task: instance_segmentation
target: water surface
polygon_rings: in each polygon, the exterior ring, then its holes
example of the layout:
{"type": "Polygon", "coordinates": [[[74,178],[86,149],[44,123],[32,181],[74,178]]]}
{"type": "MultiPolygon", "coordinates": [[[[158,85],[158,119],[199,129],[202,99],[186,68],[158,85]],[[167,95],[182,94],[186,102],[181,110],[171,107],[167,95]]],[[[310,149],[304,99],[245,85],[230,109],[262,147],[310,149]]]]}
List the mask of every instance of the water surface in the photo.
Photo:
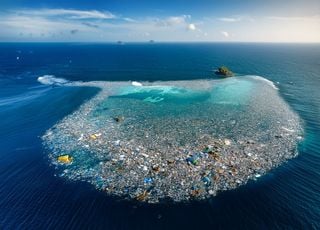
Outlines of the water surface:
{"type": "Polygon", "coordinates": [[[27,228],[80,228],[135,229],[175,229],[179,228],[190,229],[219,227],[236,229],[253,228],[259,229],[282,228],[292,228],[315,229],[319,228],[320,210],[320,174],[319,170],[320,138],[320,46],[315,44],[131,44],[121,46],[110,44],[15,44],[1,43],[0,48],[0,193],[0,226],[6,229],[27,228]],[[37,77],[48,74],[74,81],[115,80],[173,80],[211,78],[212,70],[221,65],[226,65],[236,73],[262,76],[276,83],[280,94],[299,115],[304,122],[305,140],[299,149],[299,156],[256,181],[232,191],[221,194],[209,201],[184,205],[142,206],[126,202],[116,201],[86,183],[68,181],[54,176],[55,172],[41,144],[40,136],[49,128],[61,119],[77,109],[83,102],[97,93],[97,89],[89,88],[43,86],[37,81],[37,77]]]}

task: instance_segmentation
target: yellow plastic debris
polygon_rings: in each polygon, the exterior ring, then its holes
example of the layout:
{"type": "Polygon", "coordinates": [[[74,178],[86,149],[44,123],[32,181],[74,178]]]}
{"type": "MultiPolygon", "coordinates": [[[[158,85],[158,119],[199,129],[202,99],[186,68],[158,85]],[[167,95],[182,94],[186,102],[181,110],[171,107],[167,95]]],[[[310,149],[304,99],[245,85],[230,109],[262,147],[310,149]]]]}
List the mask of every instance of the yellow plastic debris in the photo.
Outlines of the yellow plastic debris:
{"type": "Polygon", "coordinates": [[[93,135],[90,135],[90,138],[94,140],[98,138],[97,137],[95,134],[91,134],[93,135]]]}
{"type": "Polygon", "coordinates": [[[146,190],[144,191],[135,198],[139,201],[145,201],[147,198],[149,194],[146,190]]]}
{"type": "Polygon", "coordinates": [[[97,138],[101,136],[101,133],[96,133],[98,134],[91,134],[90,137],[92,140],[96,140],[97,138]]]}
{"type": "Polygon", "coordinates": [[[72,162],[73,159],[74,158],[69,155],[62,155],[57,158],[57,159],[59,163],[61,163],[68,164],[72,162]]]}

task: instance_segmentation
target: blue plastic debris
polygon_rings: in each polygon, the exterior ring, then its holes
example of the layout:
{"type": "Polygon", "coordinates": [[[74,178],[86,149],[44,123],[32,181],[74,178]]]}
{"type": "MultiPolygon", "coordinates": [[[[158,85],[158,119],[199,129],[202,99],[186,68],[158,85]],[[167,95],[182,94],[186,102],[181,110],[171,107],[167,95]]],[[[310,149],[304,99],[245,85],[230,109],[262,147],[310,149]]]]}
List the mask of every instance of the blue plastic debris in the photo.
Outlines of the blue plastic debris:
{"type": "Polygon", "coordinates": [[[144,178],[144,183],[149,184],[153,182],[153,179],[149,177],[148,178],[144,178]]]}
{"type": "Polygon", "coordinates": [[[211,181],[209,177],[206,176],[202,178],[202,180],[206,186],[209,186],[211,183],[211,181]]]}
{"type": "Polygon", "coordinates": [[[196,154],[191,156],[186,159],[188,163],[188,164],[197,165],[199,160],[199,156],[196,154]]]}

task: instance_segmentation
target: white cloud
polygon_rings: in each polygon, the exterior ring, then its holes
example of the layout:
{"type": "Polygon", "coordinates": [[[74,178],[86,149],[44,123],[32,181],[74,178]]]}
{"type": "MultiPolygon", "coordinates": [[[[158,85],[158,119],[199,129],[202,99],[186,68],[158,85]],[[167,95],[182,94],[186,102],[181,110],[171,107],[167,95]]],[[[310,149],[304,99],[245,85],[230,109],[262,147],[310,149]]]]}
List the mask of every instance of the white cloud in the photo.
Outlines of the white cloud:
{"type": "Polygon", "coordinates": [[[196,28],[195,24],[191,23],[192,24],[188,24],[187,29],[191,31],[197,30],[196,29],[196,28]]]}
{"type": "Polygon", "coordinates": [[[238,16],[226,17],[217,18],[218,21],[225,22],[233,23],[236,22],[243,22],[241,21],[250,22],[254,22],[255,20],[254,18],[248,15],[236,15],[238,16]]]}
{"type": "Polygon", "coordinates": [[[133,19],[128,17],[125,17],[122,19],[128,22],[137,22],[137,21],[133,19]]]}
{"type": "Polygon", "coordinates": [[[191,16],[189,15],[183,15],[179,16],[173,16],[162,19],[156,18],[158,19],[155,19],[156,24],[154,24],[158,27],[173,27],[177,29],[180,28],[180,29],[185,28],[189,31],[201,31],[198,29],[197,28],[196,24],[192,23],[189,22],[191,18],[191,16]]]}
{"type": "Polygon", "coordinates": [[[228,15],[220,17],[213,17],[193,18],[189,15],[177,15],[153,17],[143,16],[136,18],[132,18],[119,14],[115,15],[109,11],[93,10],[61,9],[53,9],[44,8],[40,9],[25,9],[6,11],[0,12],[0,41],[115,41],[119,40],[142,41],[153,39],[160,41],[193,41],[197,40],[220,41],[289,41],[320,42],[320,15],[299,15],[293,16],[277,15],[255,16],[254,18],[249,15],[244,14],[228,15]],[[225,31],[233,31],[230,34],[225,31]]]}
{"type": "MultiPolygon", "coordinates": [[[[0,25],[8,27],[12,29],[13,30],[18,29],[33,32],[37,30],[46,31],[52,31],[60,27],[60,28],[64,28],[65,25],[66,27],[66,23],[64,23],[56,21],[49,20],[41,17],[37,17],[17,16],[10,16],[3,19],[2,17],[0,24],[0,25]]],[[[74,29],[72,28],[67,28],[70,29],[74,29]]]]}
{"type": "Polygon", "coordinates": [[[313,21],[317,20],[316,21],[320,20],[320,15],[316,15],[312,16],[299,16],[293,17],[277,16],[270,16],[266,18],[272,20],[289,21],[304,21],[306,20],[313,21]]]}
{"type": "Polygon", "coordinates": [[[14,12],[21,15],[39,16],[48,17],[59,16],[63,16],[67,18],[74,19],[110,19],[115,18],[117,17],[113,14],[107,11],[101,12],[103,11],[92,10],[88,11],[82,10],[59,9],[41,9],[37,10],[19,10],[14,12]]]}
{"type": "Polygon", "coordinates": [[[239,17],[235,18],[233,17],[221,17],[223,18],[218,18],[219,21],[228,22],[237,22],[241,21],[241,18],[239,17]]]}
{"type": "MultiPolygon", "coordinates": [[[[56,41],[101,41],[105,40],[109,41],[118,40],[132,40],[139,41],[152,38],[159,40],[183,40],[194,39],[188,30],[202,32],[196,27],[200,22],[196,24],[188,22],[190,16],[186,15],[161,18],[152,18],[148,17],[138,19],[126,20],[125,17],[119,16],[113,20],[102,20],[98,18],[85,18],[81,15],[81,20],[75,20],[75,14],[63,14],[63,16],[58,15],[56,11],[47,11],[35,10],[36,14],[34,14],[29,9],[28,11],[12,12],[8,14],[0,14],[0,25],[1,31],[0,36],[0,40],[13,40],[56,41]],[[158,25],[161,21],[161,26],[158,25]]],[[[59,11],[60,14],[66,11],[59,11]]]]}
{"type": "Polygon", "coordinates": [[[88,22],[82,22],[82,25],[85,25],[92,28],[99,28],[99,25],[88,22]]]}
{"type": "Polygon", "coordinates": [[[48,19],[42,17],[14,16],[0,17],[0,26],[2,30],[0,37],[11,37],[11,39],[18,39],[16,38],[25,39],[29,40],[31,36],[34,39],[45,39],[49,40],[54,39],[66,39],[70,36],[83,36],[78,34],[78,32],[85,32],[83,34],[87,36],[86,34],[93,34],[96,28],[92,28],[79,22],[75,21],[60,21],[56,20],[48,19]],[[20,35],[17,37],[18,33],[20,35]]]}
{"type": "Polygon", "coordinates": [[[156,19],[156,25],[158,26],[162,26],[167,27],[179,25],[188,23],[185,21],[190,18],[192,17],[189,15],[183,15],[181,16],[174,16],[168,17],[164,19],[156,19]]]}
{"type": "Polygon", "coordinates": [[[230,37],[229,33],[225,31],[221,31],[221,33],[225,38],[229,38],[230,37]]]}

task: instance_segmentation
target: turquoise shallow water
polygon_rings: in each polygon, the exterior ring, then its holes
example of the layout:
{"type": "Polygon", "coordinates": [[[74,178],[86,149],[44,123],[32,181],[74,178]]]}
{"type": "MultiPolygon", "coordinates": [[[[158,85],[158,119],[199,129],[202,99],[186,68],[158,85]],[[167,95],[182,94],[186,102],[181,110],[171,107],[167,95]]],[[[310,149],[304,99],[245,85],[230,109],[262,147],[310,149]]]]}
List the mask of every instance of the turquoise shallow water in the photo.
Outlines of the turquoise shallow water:
{"type": "Polygon", "coordinates": [[[187,103],[191,101],[201,101],[206,100],[209,96],[209,92],[205,92],[197,91],[199,92],[188,90],[188,89],[170,86],[164,86],[158,85],[160,86],[140,87],[124,87],[124,89],[121,89],[119,94],[115,97],[135,99],[142,100],[146,102],[156,103],[159,102],[164,101],[178,104],[183,103],[187,103]]]}
{"type": "Polygon", "coordinates": [[[320,185],[319,161],[320,147],[320,96],[319,89],[320,45],[294,44],[158,44],[151,45],[133,44],[121,46],[114,45],[54,44],[0,44],[0,51],[0,165],[0,195],[0,226],[6,229],[27,228],[83,228],[134,229],[165,229],[175,228],[194,229],[198,228],[263,229],[277,229],[289,228],[319,229],[320,185]],[[86,183],[67,181],[53,175],[57,172],[50,165],[39,138],[49,128],[65,116],[76,110],[83,102],[97,93],[97,89],[71,87],[65,88],[40,85],[36,80],[40,75],[50,74],[73,81],[78,80],[88,81],[99,80],[173,80],[210,78],[214,68],[223,64],[229,66],[235,73],[262,76],[276,83],[280,94],[299,115],[304,122],[305,140],[299,148],[299,156],[273,171],[256,182],[251,183],[236,190],[224,193],[206,202],[165,206],[147,206],[115,201],[86,183]],[[21,60],[15,59],[18,53],[21,60]],[[135,58],[138,52],[140,58],[135,58]]]}

